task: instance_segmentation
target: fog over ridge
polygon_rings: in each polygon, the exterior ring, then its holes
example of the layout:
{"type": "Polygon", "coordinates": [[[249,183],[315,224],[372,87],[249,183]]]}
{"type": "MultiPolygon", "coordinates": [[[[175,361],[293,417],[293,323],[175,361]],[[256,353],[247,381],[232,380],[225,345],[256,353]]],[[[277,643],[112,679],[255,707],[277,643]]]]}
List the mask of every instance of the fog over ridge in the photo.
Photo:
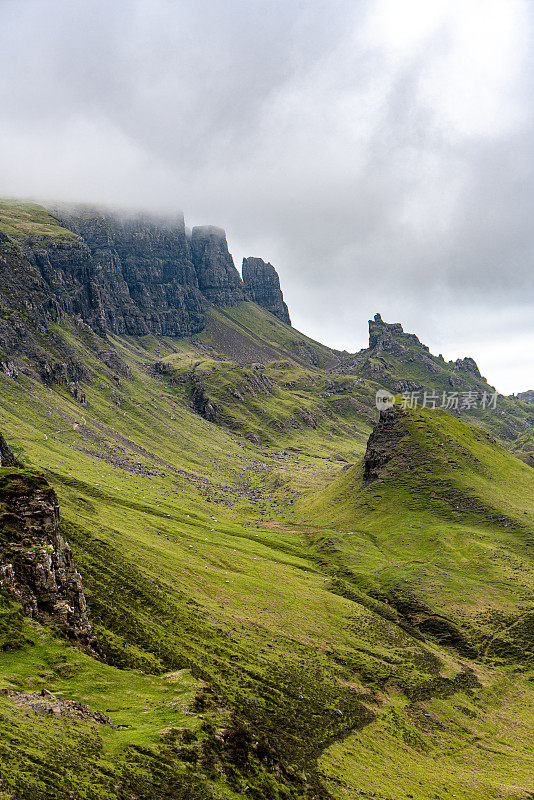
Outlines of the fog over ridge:
{"type": "Polygon", "coordinates": [[[534,210],[534,129],[531,98],[534,58],[532,46],[533,8],[526,0],[407,0],[278,2],[118,0],[111,6],[99,0],[1,0],[0,5],[0,194],[136,208],[167,214],[183,210],[187,226],[209,224],[224,227],[238,269],[243,256],[258,255],[276,266],[295,327],[332,346],[355,350],[367,344],[367,319],[379,310],[386,321],[397,321],[446,358],[472,355],[490,382],[506,393],[534,388],[534,238],[531,221],[534,210]]]}

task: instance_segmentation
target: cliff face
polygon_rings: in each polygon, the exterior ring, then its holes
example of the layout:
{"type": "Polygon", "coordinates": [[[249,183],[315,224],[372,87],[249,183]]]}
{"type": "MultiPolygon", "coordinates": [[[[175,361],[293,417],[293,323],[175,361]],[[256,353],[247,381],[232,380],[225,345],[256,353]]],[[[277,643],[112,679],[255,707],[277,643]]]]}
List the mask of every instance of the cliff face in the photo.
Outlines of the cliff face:
{"type": "Polygon", "coordinates": [[[243,282],[249,298],[287,324],[291,324],[289,313],[281,291],[279,277],[274,267],[260,258],[250,257],[243,259],[242,272],[243,282]]]}
{"type": "Polygon", "coordinates": [[[246,299],[243,283],[228,250],[225,231],[219,228],[210,226],[193,227],[191,241],[192,256],[198,278],[198,285],[204,296],[210,301],[218,305],[229,306],[241,302],[246,299]]]}
{"type": "MultiPolygon", "coordinates": [[[[194,227],[190,240],[186,233],[183,216],[163,217],[89,209],[84,207],[56,206],[47,210],[38,206],[3,202],[0,206],[0,269],[6,294],[5,306],[13,307],[12,299],[23,298],[24,313],[31,313],[41,326],[51,319],[59,322],[64,315],[78,317],[101,337],[106,334],[191,336],[204,328],[204,312],[209,305],[230,306],[251,298],[289,324],[289,318],[274,268],[258,259],[247,259],[245,286],[235,266],[222,229],[209,226],[194,227]]],[[[13,347],[3,347],[0,340],[0,351],[13,352],[13,347]]]]}
{"type": "Polygon", "coordinates": [[[6,467],[0,477],[0,587],[14,596],[21,604],[29,616],[58,624],[69,637],[91,646],[95,644],[91,626],[89,622],[81,577],[75,567],[71,549],[59,533],[59,509],[57,499],[53,490],[42,476],[9,466],[10,461],[17,462],[4,448],[2,454],[2,464],[6,467]]]}
{"type": "MultiPolygon", "coordinates": [[[[58,209],[58,216],[65,227],[79,235],[80,239],[71,245],[71,252],[66,264],[69,276],[66,280],[80,283],[80,302],[74,310],[101,332],[108,331],[118,334],[141,335],[149,333],[156,335],[185,336],[200,332],[204,323],[203,312],[205,301],[200,292],[182,216],[175,219],[153,218],[143,215],[120,216],[116,214],[72,211],[58,209]]],[[[55,258],[52,262],[54,278],[63,281],[64,270],[55,258]]]]}

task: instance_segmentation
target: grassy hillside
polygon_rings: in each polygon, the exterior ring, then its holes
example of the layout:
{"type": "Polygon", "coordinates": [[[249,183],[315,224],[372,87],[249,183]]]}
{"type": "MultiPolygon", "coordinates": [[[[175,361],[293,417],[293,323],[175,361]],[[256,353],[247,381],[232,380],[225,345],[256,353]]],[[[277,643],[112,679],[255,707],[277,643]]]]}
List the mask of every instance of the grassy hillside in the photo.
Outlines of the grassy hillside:
{"type": "Polygon", "coordinates": [[[78,236],[60,224],[54,216],[38,204],[13,200],[2,199],[0,203],[0,230],[19,244],[25,244],[37,240],[78,239],[78,236]]]}
{"type": "Polygon", "coordinates": [[[206,331],[190,340],[110,337],[98,352],[91,337],[68,320],[49,330],[60,335],[89,373],[83,385],[88,405],[77,403],[66,386],[46,387],[28,375],[0,376],[0,428],[26,467],[42,471],[60,497],[63,536],[71,543],[84,584],[91,618],[106,659],[103,664],[65,642],[58,632],[27,619],[7,596],[0,599],[0,676],[5,689],[30,692],[46,689],[106,713],[116,727],[39,714],[1,694],[1,798],[237,798],[449,798],[528,798],[534,791],[531,617],[534,599],[530,543],[534,532],[533,471],[495,444],[484,432],[438,411],[399,417],[401,436],[395,440],[383,475],[363,483],[365,444],[375,418],[371,409],[377,384],[359,375],[335,372],[337,354],[311,342],[249,303],[230,310],[212,312],[206,331]],[[197,412],[206,399],[216,411],[212,421],[197,412]],[[253,344],[244,358],[244,340],[253,344]]]}
{"type": "Polygon", "coordinates": [[[435,796],[482,797],[527,797],[532,756],[527,742],[532,726],[527,653],[524,636],[531,602],[532,475],[527,467],[493,444],[485,434],[437,411],[405,417],[406,434],[390,475],[363,486],[361,460],[368,428],[334,406],[340,399],[373,389],[349,380],[337,393],[327,381],[345,382],[298,362],[271,361],[262,371],[270,385],[268,391],[244,392],[255,371],[199,344],[152,339],[114,339],[111,344],[132,372],[119,382],[67,327],[61,333],[95,374],[83,408],[63,389],[48,389],[24,376],[18,381],[0,377],[0,427],[26,465],[43,470],[61,499],[63,533],[72,545],[83,579],[92,619],[109,664],[99,664],[31,622],[20,621],[22,644],[1,656],[4,685],[27,690],[49,689],[108,713],[119,730],[30,716],[3,698],[5,781],[14,796],[51,797],[60,765],[70,764],[64,789],[84,797],[250,796],[359,796],[360,787],[384,797],[428,797],[428,777],[419,784],[438,754],[442,764],[431,783],[435,796]],[[203,419],[191,409],[188,382],[192,366],[227,416],[218,424],[203,419]],[[265,419],[290,419],[300,409],[323,416],[316,427],[270,428],[265,419]],[[496,731],[516,703],[522,714],[495,745],[496,731]],[[255,428],[270,431],[265,443],[245,438],[255,428]],[[36,757],[47,777],[29,770],[36,757]],[[87,727],[91,738],[82,745],[78,734],[87,727]],[[472,760],[460,754],[473,747],[472,760]]]}

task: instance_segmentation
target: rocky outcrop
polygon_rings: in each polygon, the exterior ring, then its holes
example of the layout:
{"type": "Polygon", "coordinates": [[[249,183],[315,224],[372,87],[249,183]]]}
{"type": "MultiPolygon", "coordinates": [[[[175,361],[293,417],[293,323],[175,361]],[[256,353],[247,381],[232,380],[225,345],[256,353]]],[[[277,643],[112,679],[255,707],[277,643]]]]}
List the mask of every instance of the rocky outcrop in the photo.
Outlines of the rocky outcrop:
{"type": "Polygon", "coordinates": [[[73,352],[58,339],[58,347],[49,347],[50,342],[43,343],[43,334],[48,336],[49,324],[74,320],[102,339],[109,333],[120,335],[190,336],[200,332],[205,325],[205,311],[209,304],[229,307],[252,297],[286,322],[289,318],[274,268],[256,259],[263,267],[251,279],[251,292],[247,291],[229,253],[225,233],[222,229],[208,226],[196,227],[189,238],[182,214],[170,217],[70,206],[56,206],[47,209],[31,206],[28,211],[17,209],[21,227],[15,239],[0,232],[0,372],[16,379],[20,370],[28,370],[46,382],[68,385],[87,379],[73,352]],[[27,221],[33,213],[38,215],[30,226],[27,221]]]}
{"type": "Polygon", "coordinates": [[[2,688],[0,692],[0,696],[8,697],[16,706],[22,709],[28,709],[36,714],[79,721],[87,721],[94,724],[109,725],[119,729],[128,726],[114,725],[112,719],[101,711],[92,711],[89,706],[78,701],[68,700],[58,694],[54,694],[44,688],[41,692],[32,692],[2,688]]]}
{"type": "Polygon", "coordinates": [[[223,306],[229,306],[234,305],[246,299],[243,283],[235,266],[231,255],[228,250],[225,231],[219,228],[211,226],[193,227],[191,239],[191,247],[193,260],[198,280],[198,285],[203,295],[212,303],[223,306]]]}
{"type": "Polygon", "coordinates": [[[196,413],[197,413],[209,422],[216,422],[219,416],[221,410],[217,403],[209,398],[204,387],[195,381],[192,387],[192,406],[196,413]]]}
{"type": "Polygon", "coordinates": [[[369,320],[369,350],[388,351],[394,353],[398,353],[402,351],[405,346],[417,346],[429,353],[429,349],[426,345],[422,344],[416,335],[405,333],[400,323],[386,323],[382,320],[381,315],[377,312],[373,320],[369,320]]]}
{"type": "Polygon", "coordinates": [[[0,478],[0,588],[12,594],[21,604],[28,615],[42,621],[57,624],[67,636],[91,648],[95,648],[96,644],[88,617],[81,576],[76,569],[70,547],[59,533],[59,508],[56,494],[42,475],[14,468],[4,472],[0,478]]]}
{"type": "Polygon", "coordinates": [[[18,461],[9,448],[1,432],[0,433],[0,467],[9,467],[22,468],[23,465],[18,461]]]}
{"type": "Polygon", "coordinates": [[[259,258],[250,257],[243,259],[242,270],[243,283],[249,298],[287,324],[291,324],[288,308],[283,298],[278,274],[273,266],[259,258]]]}
{"type": "Polygon", "coordinates": [[[68,277],[64,276],[63,263],[58,264],[57,254],[52,251],[50,262],[55,281],[78,280],[84,287],[78,298],[79,309],[66,308],[67,314],[77,310],[90,325],[101,332],[108,331],[117,334],[187,336],[198,332],[203,329],[205,300],[200,292],[182,214],[174,218],[154,217],[144,214],[121,214],[109,211],[85,212],[78,209],[58,208],[56,212],[63,225],[81,238],[70,244],[72,253],[66,264],[68,277]]]}
{"type": "Polygon", "coordinates": [[[474,359],[470,357],[466,357],[462,359],[457,359],[455,363],[455,370],[468,373],[478,378],[483,378],[476,363],[474,359]]]}
{"type": "Polygon", "coordinates": [[[516,396],[516,397],[525,402],[531,403],[534,404],[534,390],[530,390],[523,392],[519,392],[516,396]]]}
{"type": "Polygon", "coordinates": [[[401,410],[394,408],[380,412],[379,421],[373,430],[368,440],[364,461],[364,469],[363,478],[366,483],[372,482],[384,476],[387,472],[391,461],[395,458],[397,463],[399,454],[398,443],[408,434],[399,422],[406,415],[401,410]]]}

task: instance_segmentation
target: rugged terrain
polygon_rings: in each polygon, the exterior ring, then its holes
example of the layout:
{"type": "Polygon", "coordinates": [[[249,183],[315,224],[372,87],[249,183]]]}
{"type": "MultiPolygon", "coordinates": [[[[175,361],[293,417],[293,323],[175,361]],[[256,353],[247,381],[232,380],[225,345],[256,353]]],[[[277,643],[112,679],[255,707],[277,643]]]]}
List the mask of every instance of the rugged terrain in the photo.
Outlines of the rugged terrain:
{"type": "Polygon", "coordinates": [[[224,232],[210,226],[187,232],[183,223],[86,209],[47,209],[5,201],[0,208],[0,432],[0,562],[5,576],[0,597],[0,798],[141,799],[150,798],[444,798],[522,800],[533,796],[534,666],[534,472],[528,462],[534,422],[532,404],[518,397],[501,398],[493,408],[408,408],[401,395],[494,392],[470,358],[446,363],[399,326],[371,320],[369,348],[355,355],[333,351],[292,329],[274,269],[260,259],[246,259],[241,280],[228,251],[224,232]],[[374,396],[380,387],[398,394],[396,406],[378,415],[374,396]]]}

